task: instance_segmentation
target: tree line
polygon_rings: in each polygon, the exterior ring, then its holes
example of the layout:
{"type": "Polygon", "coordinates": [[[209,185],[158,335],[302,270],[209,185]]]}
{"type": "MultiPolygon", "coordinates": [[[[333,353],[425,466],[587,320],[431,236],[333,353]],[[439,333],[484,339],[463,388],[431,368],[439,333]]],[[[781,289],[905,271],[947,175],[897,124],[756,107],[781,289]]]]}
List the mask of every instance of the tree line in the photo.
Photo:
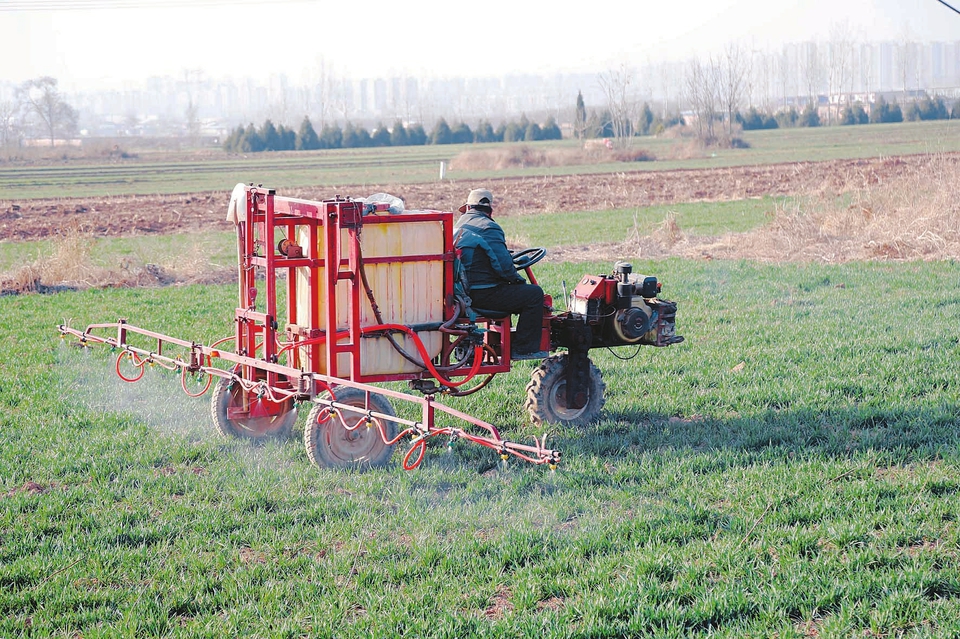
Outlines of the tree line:
{"type": "MultiPolygon", "coordinates": [[[[862,103],[858,102],[844,106],[840,111],[836,123],[842,126],[875,123],[895,123],[907,121],[918,121],[960,119],[960,99],[950,107],[943,98],[938,96],[921,98],[902,107],[894,102],[887,102],[881,95],[868,111],[862,103]]],[[[795,107],[772,114],[762,112],[753,107],[743,114],[737,112],[735,117],[743,130],[771,129],[797,126],[804,127],[814,127],[823,125],[817,109],[809,103],[804,109],[798,112],[795,107]]]]}
{"type": "Polygon", "coordinates": [[[404,125],[398,118],[390,129],[381,123],[372,131],[347,121],[341,129],[339,123],[325,124],[318,133],[307,115],[296,131],[274,123],[268,119],[258,128],[252,122],[246,126],[237,126],[223,142],[223,149],[232,152],[248,152],[403,146],[550,140],[562,140],[562,131],[551,115],[542,125],[531,121],[524,115],[519,120],[501,123],[496,128],[487,120],[481,120],[474,129],[461,121],[451,127],[444,118],[440,118],[428,134],[421,124],[404,125]]]}

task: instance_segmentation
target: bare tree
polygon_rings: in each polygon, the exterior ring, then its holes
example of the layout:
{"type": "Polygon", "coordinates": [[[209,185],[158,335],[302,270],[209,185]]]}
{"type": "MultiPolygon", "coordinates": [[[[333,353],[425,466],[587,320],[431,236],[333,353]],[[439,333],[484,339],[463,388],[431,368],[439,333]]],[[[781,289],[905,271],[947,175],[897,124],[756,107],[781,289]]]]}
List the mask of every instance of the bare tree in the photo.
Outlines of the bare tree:
{"type": "Polygon", "coordinates": [[[874,47],[868,44],[861,43],[859,57],[860,87],[863,91],[868,92],[875,90],[880,90],[880,83],[877,74],[877,57],[874,47]]]}
{"type": "Polygon", "coordinates": [[[0,148],[5,148],[18,138],[18,125],[20,110],[15,102],[11,101],[0,101],[0,148]]]}
{"type": "Polygon", "coordinates": [[[808,103],[816,107],[818,103],[818,98],[824,82],[824,66],[821,46],[814,42],[807,42],[802,45],[801,55],[799,60],[801,77],[808,100],[808,103]]]}
{"type": "Polygon", "coordinates": [[[53,147],[57,135],[72,135],[77,130],[78,115],[75,109],[67,103],[57,88],[58,82],[55,78],[45,76],[39,78],[26,81],[17,90],[17,97],[26,110],[28,115],[37,118],[39,127],[46,133],[53,147]]]}
{"type": "Polygon", "coordinates": [[[921,85],[922,70],[922,64],[920,52],[920,45],[915,42],[907,40],[903,40],[898,45],[895,51],[897,64],[900,72],[902,83],[902,91],[905,93],[912,88],[919,89],[921,85]]]}
{"type": "Polygon", "coordinates": [[[587,119],[587,114],[584,100],[581,91],[578,90],[577,98],[575,107],[574,128],[575,137],[583,143],[586,137],[587,119]]]}
{"type": "Polygon", "coordinates": [[[315,76],[313,91],[315,98],[318,126],[321,131],[333,118],[333,113],[337,103],[337,84],[338,80],[334,70],[333,64],[328,61],[323,56],[319,56],[316,61],[315,76]]]}
{"type": "Polygon", "coordinates": [[[726,131],[728,135],[732,137],[735,116],[748,92],[749,84],[750,61],[744,49],[738,43],[730,43],[725,49],[718,74],[719,80],[718,84],[720,103],[725,115],[726,131]]]}
{"type": "Polygon", "coordinates": [[[791,82],[791,72],[788,56],[786,50],[783,50],[774,56],[774,63],[775,73],[778,80],[779,106],[785,110],[787,106],[787,98],[788,88],[791,82]]]}
{"type": "Polygon", "coordinates": [[[610,121],[613,133],[615,145],[619,148],[626,148],[632,133],[632,125],[637,107],[637,101],[632,87],[634,83],[633,70],[627,68],[624,63],[619,68],[600,74],[598,80],[601,89],[605,94],[610,115],[610,121]]]}
{"type": "Polygon", "coordinates": [[[713,143],[716,139],[714,124],[719,112],[719,88],[721,80],[720,66],[711,56],[706,63],[696,58],[691,61],[685,78],[686,92],[696,119],[695,124],[698,138],[706,144],[713,143]]]}
{"type": "Polygon", "coordinates": [[[331,82],[331,102],[334,108],[340,115],[344,121],[349,120],[352,114],[354,103],[352,95],[352,86],[350,80],[341,76],[337,76],[331,82]]]}
{"type": "MultiPolygon", "coordinates": [[[[839,119],[839,113],[845,92],[849,92],[854,73],[851,67],[853,55],[853,39],[848,22],[834,24],[831,29],[827,52],[827,69],[829,101],[836,110],[836,118],[839,119]]],[[[832,122],[832,116],[830,108],[828,108],[828,122],[832,122]]]]}
{"type": "Polygon", "coordinates": [[[774,67],[775,61],[774,57],[752,49],[750,57],[750,66],[752,79],[750,83],[749,99],[751,105],[761,105],[764,110],[770,111],[770,98],[774,94],[773,87],[774,67]]]}
{"type": "Polygon", "coordinates": [[[201,123],[199,115],[199,98],[194,96],[198,93],[197,89],[202,83],[203,70],[199,69],[184,69],[184,84],[187,95],[187,105],[184,112],[187,134],[192,144],[196,145],[199,141],[201,130],[201,123]]]}

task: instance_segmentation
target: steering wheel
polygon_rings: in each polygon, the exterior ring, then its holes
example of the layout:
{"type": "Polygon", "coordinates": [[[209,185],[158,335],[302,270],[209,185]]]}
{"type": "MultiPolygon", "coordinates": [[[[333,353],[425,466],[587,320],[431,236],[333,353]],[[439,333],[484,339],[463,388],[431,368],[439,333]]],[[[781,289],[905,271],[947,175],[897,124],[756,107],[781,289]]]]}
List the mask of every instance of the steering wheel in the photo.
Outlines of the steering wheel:
{"type": "Polygon", "coordinates": [[[525,269],[541,261],[547,254],[546,248],[542,247],[533,247],[515,251],[510,251],[513,261],[514,267],[519,270],[525,269]]]}

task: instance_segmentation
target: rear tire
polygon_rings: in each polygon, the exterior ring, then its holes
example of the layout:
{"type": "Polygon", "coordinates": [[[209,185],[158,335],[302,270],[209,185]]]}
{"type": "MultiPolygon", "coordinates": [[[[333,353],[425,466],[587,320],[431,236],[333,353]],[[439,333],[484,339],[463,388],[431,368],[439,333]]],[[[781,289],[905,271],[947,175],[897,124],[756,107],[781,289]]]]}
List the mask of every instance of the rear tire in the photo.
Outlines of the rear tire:
{"type": "MultiPolygon", "coordinates": [[[[211,417],[217,429],[223,436],[256,441],[263,441],[269,439],[284,439],[288,438],[296,421],[297,413],[292,400],[285,400],[281,403],[282,409],[280,413],[274,416],[258,417],[235,420],[228,418],[228,408],[242,405],[243,395],[241,385],[228,378],[220,378],[211,397],[211,417]]],[[[262,398],[254,401],[271,402],[267,399],[262,398]]]]}
{"type": "MultiPolygon", "coordinates": [[[[378,467],[386,465],[391,458],[395,446],[386,444],[381,436],[378,424],[382,426],[387,438],[392,440],[396,436],[397,423],[389,420],[374,418],[368,427],[361,423],[365,418],[363,414],[346,410],[341,412],[346,424],[332,411],[317,403],[310,411],[304,429],[304,444],[310,461],[322,468],[355,468],[378,467]],[[346,426],[353,427],[360,424],[355,430],[348,430],[346,426]]],[[[395,417],[395,412],[385,396],[370,394],[369,406],[366,405],[366,392],[348,386],[334,389],[336,402],[366,409],[395,417]]]]}
{"type": "Polygon", "coordinates": [[[566,366],[569,355],[565,353],[547,358],[533,372],[526,390],[525,406],[533,423],[551,423],[581,427],[597,422],[605,401],[604,393],[605,387],[600,371],[590,360],[589,365],[589,379],[587,385],[587,399],[585,405],[578,409],[566,407],[566,366]]]}

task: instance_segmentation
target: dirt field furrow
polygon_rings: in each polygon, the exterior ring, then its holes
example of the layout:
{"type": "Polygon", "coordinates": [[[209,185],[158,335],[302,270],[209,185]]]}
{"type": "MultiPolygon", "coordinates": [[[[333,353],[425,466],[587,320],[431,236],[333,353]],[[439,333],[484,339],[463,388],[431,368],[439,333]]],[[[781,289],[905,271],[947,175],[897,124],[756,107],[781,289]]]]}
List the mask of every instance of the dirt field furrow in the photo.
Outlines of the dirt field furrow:
{"type": "MultiPolygon", "coordinates": [[[[960,156],[921,155],[869,159],[708,169],[634,172],[608,174],[492,179],[480,181],[452,180],[437,183],[404,185],[387,184],[376,187],[323,187],[282,190],[280,194],[319,200],[337,195],[363,197],[381,190],[404,198],[409,209],[456,210],[469,190],[481,185],[493,189],[497,198],[497,215],[505,216],[636,207],[694,201],[722,201],[775,195],[840,193],[869,187],[908,173],[921,171],[935,160],[958,169],[960,156]]],[[[231,226],[224,217],[232,185],[226,185],[223,192],[189,194],[90,198],[67,198],[16,201],[0,200],[0,241],[25,241],[55,236],[70,225],[95,236],[157,235],[200,230],[229,230],[231,226]]]]}

